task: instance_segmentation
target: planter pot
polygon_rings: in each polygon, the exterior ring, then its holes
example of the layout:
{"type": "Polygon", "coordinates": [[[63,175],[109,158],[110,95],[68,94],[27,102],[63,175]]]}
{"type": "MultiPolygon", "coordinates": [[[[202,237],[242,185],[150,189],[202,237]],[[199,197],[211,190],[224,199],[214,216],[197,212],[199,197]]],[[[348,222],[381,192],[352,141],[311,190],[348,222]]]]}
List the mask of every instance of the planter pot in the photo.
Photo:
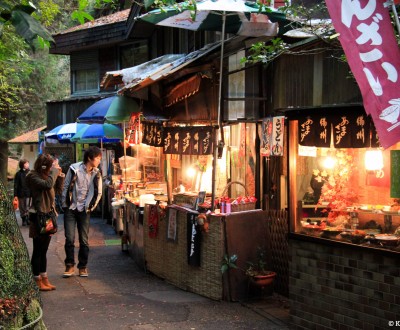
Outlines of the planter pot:
{"type": "Polygon", "coordinates": [[[262,288],[272,284],[276,275],[276,273],[274,272],[270,272],[269,274],[263,275],[256,275],[250,276],[250,279],[251,281],[255,286],[262,287],[262,288]]]}

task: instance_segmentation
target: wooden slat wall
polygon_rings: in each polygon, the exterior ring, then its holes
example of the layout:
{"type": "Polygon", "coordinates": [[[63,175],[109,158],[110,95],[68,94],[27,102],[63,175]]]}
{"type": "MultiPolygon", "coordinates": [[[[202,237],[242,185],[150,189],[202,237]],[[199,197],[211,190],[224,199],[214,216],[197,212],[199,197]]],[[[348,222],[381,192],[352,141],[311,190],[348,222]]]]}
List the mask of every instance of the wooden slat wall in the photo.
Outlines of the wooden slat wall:
{"type": "Polygon", "coordinates": [[[272,103],[268,104],[269,111],[288,108],[324,106],[336,104],[357,103],[361,103],[362,99],[360,91],[354,79],[348,79],[350,70],[347,64],[338,60],[336,52],[332,58],[332,52],[328,50],[319,54],[293,55],[284,55],[279,58],[272,64],[268,70],[268,75],[273,83],[265,88],[270,87],[272,103]]]}

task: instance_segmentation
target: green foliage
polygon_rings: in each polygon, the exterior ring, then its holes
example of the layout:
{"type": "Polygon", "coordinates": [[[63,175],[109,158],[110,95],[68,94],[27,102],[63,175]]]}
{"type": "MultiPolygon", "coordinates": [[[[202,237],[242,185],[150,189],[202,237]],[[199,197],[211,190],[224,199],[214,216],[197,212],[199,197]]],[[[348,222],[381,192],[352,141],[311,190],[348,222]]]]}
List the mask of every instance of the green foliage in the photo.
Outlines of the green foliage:
{"type": "Polygon", "coordinates": [[[268,273],[271,272],[267,270],[266,253],[265,249],[258,247],[257,249],[256,256],[255,260],[249,261],[246,262],[247,266],[247,268],[245,271],[246,275],[251,276],[259,275],[263,275],[268,273]]]}
{"type": "Polygon", "coordinates": [[[23,5],[18,5],[12,6],[8,3],[4,2],[0,2],[0,10],[1,24],[3,27],[3,31],[5,25],[10,24],[14,26],[16,33],[22,37],[33,49],[40,44],[35,40],[39,37],[48,42],[50,41],[54,41],[51,35],[32,15],[36,10],[36,7],[31,3],[23,5]]]}
{"type": "Polygon", "coordinates": [[[41,13],[40,20],[43,25],[47,27],[51,26],[51,25],[56,18],[59,13],[60,15],[60,9],[59,5],[49,0],[42,0],[41,2],[40,0],[38,4],[39,8],[39,12],[41,13]]]}
{"type": "Polygon", "coordinates": [[[267,42],[258,42],[252,45],[249,51],[250,55],[241,59],[241,64],[245,63],[249,64],[260,63],[268,64],[274,59],[283,53],[288,49],[288,45],[280,38],[275,38],[267,42]]]}
{"type": "Polygon", "coordinates": [[[14,265],[14,261],[15,263],[14,257],[13,248],[11,240],[4,235],[0,235],[0,277],[2,280],[2,284],[0,287],[0,297],[13,297],[13,291],[15,282],[14,265]]]}
{"type": "Polygon", "coordinates": [[[221,272],[222,274],[226,272],[229,269],[237,269],[238,267],[236,263],[238,258],[235,254],[230,256],[226,254],[225,254],[222,260],[221,265],[221,272]]]}
{"type": "Polygon", "coordinates": [[[26,324],[28,324],[36,320],[40,315],[40,307],[41,309],[40,303],[37,299],[33,299],[29,305],[26,309],[25,320],[26,318],[26,324]]]}

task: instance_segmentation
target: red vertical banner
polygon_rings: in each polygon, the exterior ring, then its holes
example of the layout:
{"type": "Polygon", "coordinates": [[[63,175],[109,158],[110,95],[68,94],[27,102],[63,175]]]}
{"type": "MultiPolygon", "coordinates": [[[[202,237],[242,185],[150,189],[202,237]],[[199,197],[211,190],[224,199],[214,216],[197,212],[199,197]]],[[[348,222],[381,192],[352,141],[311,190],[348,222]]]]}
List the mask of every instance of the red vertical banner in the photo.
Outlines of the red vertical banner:
{"type": "Polygon", "coordinates": [[[340,35],[339,39],[346,55],[348,62],[360,88],[363,98],[364,107],[367,113],[371,115],[377,131],[381,145],[386,148],[400,141],[400,123],[399,119],[400,111],[400,51],[396,41],[388,9],[384,7],[385,0],[325,0],[335,29],[340,35]]]}
{"type": "Polygon", "coordinates": [[[139,139],[140,127],[140,114],[138,113],[132,113],[130,117],[129,123],[126,125],[125,132],[125,142],[129,144],[131,146],[140,143],[139,139]]]}

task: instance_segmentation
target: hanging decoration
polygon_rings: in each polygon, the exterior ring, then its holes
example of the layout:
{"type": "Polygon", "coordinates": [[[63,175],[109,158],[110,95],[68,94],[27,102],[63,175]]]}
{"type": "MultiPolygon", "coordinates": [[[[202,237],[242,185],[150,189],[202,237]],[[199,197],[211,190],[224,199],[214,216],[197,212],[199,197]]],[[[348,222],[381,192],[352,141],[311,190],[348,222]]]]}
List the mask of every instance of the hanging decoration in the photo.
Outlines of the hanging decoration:
{"type": "Polygon", "coordinates": [[[273,125],[272,121],[272,117],[268,117],[263,119],[262,124],[262,139],[260,152],[262,157],[269,157],[270,155],[271,149],[272,129],[273,125]]]}
{"type": "Polygon", "coordinates": [[[140,128],[140,113],[132,113],[129,120],[128,124],[125,127],[125,142],[129,144],[131,146],[138,144],[139,144],[140,128]]]}
{"type": "Polygon", "coordinates": [[[158,209],[158,205],[148,205],[149,209],[148,226],[148,232],[149,238],[156,238],[158,233],[158,226],[159,216],[158,209]]]}
{"type": "Polygon", "coordinates": [[[189,265],[194,266],[201,266],[201,226],[197,222],[197,214],[193,213],[187,213],[187,249],[188,247],[187,254],[187,261],[189,265]]]}

